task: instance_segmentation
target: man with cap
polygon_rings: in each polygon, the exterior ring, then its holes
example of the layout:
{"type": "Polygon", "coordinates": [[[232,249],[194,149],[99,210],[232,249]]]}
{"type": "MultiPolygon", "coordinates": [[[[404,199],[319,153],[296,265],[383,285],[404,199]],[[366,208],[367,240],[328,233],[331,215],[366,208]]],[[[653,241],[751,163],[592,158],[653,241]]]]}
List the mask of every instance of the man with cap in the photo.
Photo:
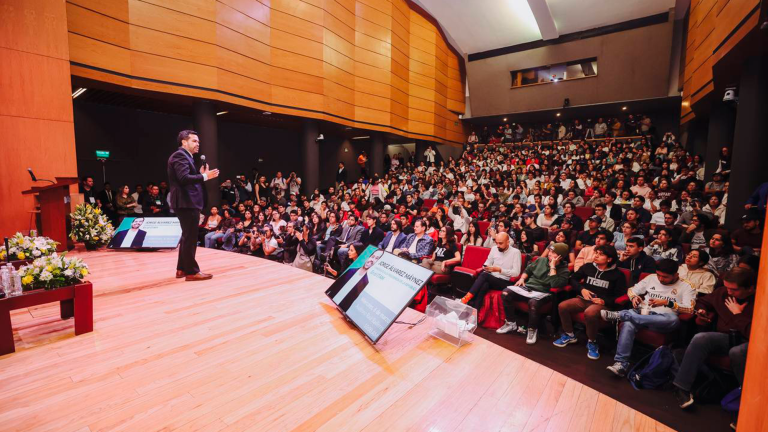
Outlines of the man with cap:
{"type": "Polygon", "coordinates": [[[600,231],[600,224],[602,223],[602,219],[598,216],[594,215],[589,218],[587,222],[588,228],[584,231],[579,234],[575,244],[574,251],[577,255],[581,249],[586,246],[594,246],[596,237],[600,231]]]}
{"type": "Polygon", "coordinates": [[[734,251],[742,255],[749,254],[759,254],[762,242],[763,235],[760,226],[760,216],[758,212],[751,208],[742,218],[742,227],[734,231],[731,235],[734,251]]]}
{"type": "Polygon", "coordinates": [[[526,343],[530,345],[535,344],[537,340],[537,329],[540,319],[538,312],[544,305],[553,300],[549,289],[565,286],[569,277],[568,262],[569,247],[563,243],[555,243],[549,246],[550,253],[530,263],[515,284],[504,289],[502,295],[506,319],[505,324],[497,330],[500,335],[514,331],[521,333],[527,333],[526,343]],[[515,309],[514,302],[521,300],[527,301],[529,308],[528,326],[527,331],[516,324],[515,317],[515,309]]]}

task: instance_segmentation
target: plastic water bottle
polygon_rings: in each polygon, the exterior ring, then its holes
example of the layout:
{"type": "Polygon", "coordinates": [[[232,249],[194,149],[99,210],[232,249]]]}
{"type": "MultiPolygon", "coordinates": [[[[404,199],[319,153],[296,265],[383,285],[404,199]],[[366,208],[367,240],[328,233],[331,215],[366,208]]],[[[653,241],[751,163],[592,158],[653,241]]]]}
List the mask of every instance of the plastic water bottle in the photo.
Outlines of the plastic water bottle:
{"type": "Polygon", "coordinates": [[[10,297],[12,293],[12,286],[10,282],[10,275],[8,271],[7,267],[3,267],[0,271],[0,286],[7,297],[10,297]]]}
{"type": "Polygon", "coordinates": [[[20,274],[16,271],[14,271],[13,276],[13,286],[14,284],[13,295],[16,296],[21,295],[22,293],[22,283],[20,274]]]}

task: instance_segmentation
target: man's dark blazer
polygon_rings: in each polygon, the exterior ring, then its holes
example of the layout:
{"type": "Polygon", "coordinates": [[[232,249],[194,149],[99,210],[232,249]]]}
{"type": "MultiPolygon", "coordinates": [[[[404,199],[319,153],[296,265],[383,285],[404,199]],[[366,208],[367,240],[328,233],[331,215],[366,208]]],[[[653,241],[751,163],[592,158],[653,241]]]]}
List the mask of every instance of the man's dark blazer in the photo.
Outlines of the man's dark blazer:
{"type": "MultiPolygon", "coordinates": [[[[346,312],[369,283],[367,272],[364,275],[338,304],[339,308],[346,312]]],[[[347,283],[359,270],[359,268],[350,268],[338,278],[326,292],[327,295],[332,299],[338,294],[347,283]]]]}
{"type": "Polygon", "coordinates": [[[346,168],[345,167],[339,172],[337,169],[336,178],[336,182],[346,184],[347,182],[348,176],[346,168]]]}
{"type": "MultiPolygon", "coordinates": [[[[396,239],[394,244],[393,249],[401,249],[407,237],[407,235],[402,232],[399,232],[396,239]]],[[[382,241],[378,245],[378,247],[385,250],[391,240],[393,234],[392,230],[385,235],[382,241]]]]}
{"type": "Polygon", "coordinates": [[[169,203],[172,209],[194,209],[201,210],[204,205],[204,177],[196,170],[193,158],[189,152],[180,147],[177,151],[172,154],[168,161],[167,171],[171,197],[169,203]]]}
{"type": "MultiPolygon", "coordinates": [[[[122,243],[130,230],[126,230],[118,231],[114,236],[111,242],[114,248],[121,248],[122,243]]],[[[146,231],[139,229],[136,235],[131,243],[131,248],[137,248],[142,246],[146,236],[146,231]]]]}

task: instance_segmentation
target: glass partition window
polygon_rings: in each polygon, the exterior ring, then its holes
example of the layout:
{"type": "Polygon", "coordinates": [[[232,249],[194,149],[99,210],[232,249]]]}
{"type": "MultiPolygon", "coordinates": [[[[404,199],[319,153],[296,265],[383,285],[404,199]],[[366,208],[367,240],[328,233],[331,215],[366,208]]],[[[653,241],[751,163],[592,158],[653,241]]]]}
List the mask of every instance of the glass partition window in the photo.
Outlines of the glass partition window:
{"type": "Polygon", "coordinates": [[[542,84],[574,79],[589,77],[597,75],[597,58],[589,58],[574,61],[519,70],[511,71],[512,87],[518,87],[537,84],[542,84]]]}

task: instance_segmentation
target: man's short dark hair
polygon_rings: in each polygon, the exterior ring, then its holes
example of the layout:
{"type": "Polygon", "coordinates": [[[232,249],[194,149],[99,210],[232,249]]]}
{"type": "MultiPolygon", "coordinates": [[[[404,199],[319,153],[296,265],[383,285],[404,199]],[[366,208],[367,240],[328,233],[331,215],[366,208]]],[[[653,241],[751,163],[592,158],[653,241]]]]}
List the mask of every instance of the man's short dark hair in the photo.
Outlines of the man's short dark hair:
{"type": "Polygon", "coordinates": [[[750,288],[756,285],[756,275],[753,270],[737,266],[728,271],[723,277],[723,280],[728,282],[733,283],[742,288],[750,288]]]}
{"type": "Polygon", "coordinates": [[[641,203],[645,203],[645,197],[644,197],[641,195],[637,195],[633,197],[635,198],[633,199],[639,199],[641,203]]]}
{"type": "Polygon", "coordinates": [[[613,246],[607,244],[605,245],[598,246],[593,250],[596,252],[600,252],[607,256],[610,260],[610,264],[616,264],[618,261],[618,254],[616,250],[613,246]]]}
{"type": "Polygon", "coordinates": [[[607,206],[603,203],[599,203],[595,205],[595,208],[601,208],[605,210],[607,209],[607,206]]]}
{"type": "Polygon", "coordinates": [[[197,135],[199,134],[195,131],[191,130],[184,130],[178,133],[177,142],[179,146],[181,146],[183,141],[188,139],[190,135],[197,135]]]}
{"type": "Polygon", "coordinates": [[[596,237],[601,236],[601,235],[605,237],[608,243],[613,242],[614,238],[614,237],[613,233],[607,230],[603,229],[600,229],[596,235],[596,237]]]}
{"type": "Polygon", "coordinates": [[[679,268],[678,262],[672,259],[663,259],[657,262],[656,267],[657,272],[659,272],[672,275],[677,273],[679,268]]]}
{"type": "Polygon", "coordinates": [[[625,240],[625,243],[631,243],[636,245],[642,248],[644,244],[644,242],[642,238],[638,237],[630,237],[625,240]]]}

